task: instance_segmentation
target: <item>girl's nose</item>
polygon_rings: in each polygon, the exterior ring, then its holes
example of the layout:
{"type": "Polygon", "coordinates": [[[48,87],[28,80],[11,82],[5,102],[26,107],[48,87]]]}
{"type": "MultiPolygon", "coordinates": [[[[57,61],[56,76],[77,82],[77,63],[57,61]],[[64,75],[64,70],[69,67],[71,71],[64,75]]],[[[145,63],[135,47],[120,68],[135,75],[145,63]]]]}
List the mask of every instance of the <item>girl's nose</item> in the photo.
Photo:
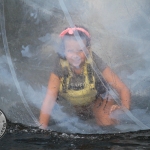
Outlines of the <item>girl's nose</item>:
{"type": "Polygon", "coordinates": [[[80,59],[80,56],[76,53],[74,53],[73,56],[74,59],[80,59]]]}

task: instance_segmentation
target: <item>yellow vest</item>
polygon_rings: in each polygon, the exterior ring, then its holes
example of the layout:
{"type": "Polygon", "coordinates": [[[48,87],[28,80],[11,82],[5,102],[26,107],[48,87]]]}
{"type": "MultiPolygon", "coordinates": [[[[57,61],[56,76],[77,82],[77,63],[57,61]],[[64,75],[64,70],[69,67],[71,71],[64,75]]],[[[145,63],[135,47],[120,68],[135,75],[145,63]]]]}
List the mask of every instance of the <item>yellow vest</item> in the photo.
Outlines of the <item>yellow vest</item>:
{"type": "Polygon", "coordinates": [[[59,91],[59,95],[63,97],[64,99],[68,100],[71,104],[80,106],[87,105],[92,102],[92,101],[96,99],[97,91],[95,88],[95,78],[93,74],[92,68],[91,67],[92,61],[91,59],[87,59],[84,66],[83,67],[83,74],[78,76],[83,76],[80,78],[84,80],[83,82],[79,82],[72,84],[74,83],[69,83],[72,81],[73,77],[73,73],[71,71],[70,66],[67,60],[60,59],[60,63],[62,67],[62,69],[67,68],[68,70],[68,75],[66,75],[61,78],[61,82],[59,91]]]}

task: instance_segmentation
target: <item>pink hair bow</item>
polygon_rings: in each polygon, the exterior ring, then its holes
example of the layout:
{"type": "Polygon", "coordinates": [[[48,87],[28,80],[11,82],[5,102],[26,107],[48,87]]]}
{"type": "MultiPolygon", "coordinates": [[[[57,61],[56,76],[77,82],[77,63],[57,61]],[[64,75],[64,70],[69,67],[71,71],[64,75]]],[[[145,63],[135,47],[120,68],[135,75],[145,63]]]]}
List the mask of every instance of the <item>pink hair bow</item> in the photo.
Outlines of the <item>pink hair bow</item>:
{"type": "Polygon", "coordinates": [[[74,32],[75,30],[80,31],[84,33],[90,38],[90,35],[85,29],[81,28],[77,28],[79,27],[75,28],[77,27],[73,28],[68,28],[65,30],[61,32],[59,36],[62,37],[68,33],[71,35],[75,33],[74,32]]]}

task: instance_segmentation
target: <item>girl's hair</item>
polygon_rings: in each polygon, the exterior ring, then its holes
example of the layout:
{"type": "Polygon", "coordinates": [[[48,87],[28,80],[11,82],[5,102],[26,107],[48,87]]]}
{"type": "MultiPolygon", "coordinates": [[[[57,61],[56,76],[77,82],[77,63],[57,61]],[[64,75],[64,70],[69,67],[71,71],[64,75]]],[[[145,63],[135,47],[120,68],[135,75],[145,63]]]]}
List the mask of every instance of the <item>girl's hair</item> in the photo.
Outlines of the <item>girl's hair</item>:
{"type": "MultiPolygon", "coordinates": [[[[57,52],[60,57],[64,59],[65,59],[65,44],[64,46],[65,41],[69,39],[73,39],[76,40],[76,39],[74,34],[74,30],[72,34],[71,32],[71,34],[67,32],[61,36],[61,40],[59,48],[57,52]]],[[[89,33],[88,30],[84,27],[83,26],[79,26],[75,25],[75,26],[77,29],[76,28],[75,32],[78,32],[78,36],[79,35],[81,39],[86,41],[86,47],[90,47],[92,45],[90,43],[91,39],[89,35],[88,37],[89,33]],[[81,30],[77,30],[79,29],[77,28],[81,29],[81,30]],[[83,32],[84,30],[86,32],[83,32]],[[82,28],[83,30],[82,32],[82,28]]],[[[69,28],[65,28],[65,29],[62,33],[67,29],[69,28]]]]}

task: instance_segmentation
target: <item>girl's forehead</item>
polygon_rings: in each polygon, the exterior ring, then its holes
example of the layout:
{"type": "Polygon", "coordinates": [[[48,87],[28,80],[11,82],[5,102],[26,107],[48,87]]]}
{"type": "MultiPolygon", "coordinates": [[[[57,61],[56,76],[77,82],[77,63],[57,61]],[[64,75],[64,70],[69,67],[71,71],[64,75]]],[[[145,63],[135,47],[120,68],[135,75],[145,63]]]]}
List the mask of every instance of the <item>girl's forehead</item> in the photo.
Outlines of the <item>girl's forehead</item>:
{"type": "Polygon", "coordinates": [[[83,39],[76,40],[75,38],[69,38],[65,40],[64,43],[67,47],[68,46],[71,45],[69,46],[73,45],[80,46],[80,42],[83,42],[83,44],[86,44],[86,41],[83,39]]]}

